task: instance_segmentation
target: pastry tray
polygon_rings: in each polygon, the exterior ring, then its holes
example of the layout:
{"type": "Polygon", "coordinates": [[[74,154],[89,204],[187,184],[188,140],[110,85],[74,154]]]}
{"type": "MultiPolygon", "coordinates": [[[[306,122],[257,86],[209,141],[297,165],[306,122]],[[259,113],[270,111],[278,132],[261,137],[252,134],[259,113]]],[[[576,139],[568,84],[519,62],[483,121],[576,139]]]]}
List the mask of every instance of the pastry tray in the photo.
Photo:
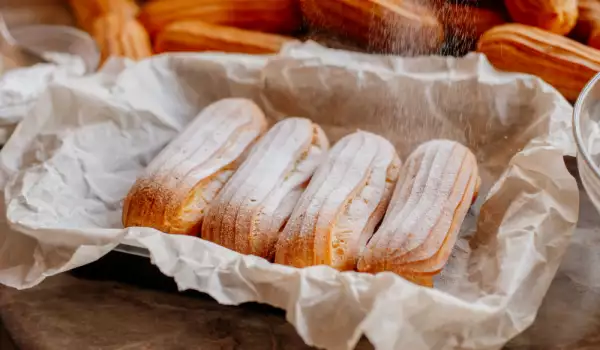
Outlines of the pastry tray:
{"type": "Polygon", "coordinates": [[[127,254],[150,258],[150,252],[145,248],[134,244],[128,243],[121,243],[117,245],[117,247],[113,250],[115,251],[127,254]]]}

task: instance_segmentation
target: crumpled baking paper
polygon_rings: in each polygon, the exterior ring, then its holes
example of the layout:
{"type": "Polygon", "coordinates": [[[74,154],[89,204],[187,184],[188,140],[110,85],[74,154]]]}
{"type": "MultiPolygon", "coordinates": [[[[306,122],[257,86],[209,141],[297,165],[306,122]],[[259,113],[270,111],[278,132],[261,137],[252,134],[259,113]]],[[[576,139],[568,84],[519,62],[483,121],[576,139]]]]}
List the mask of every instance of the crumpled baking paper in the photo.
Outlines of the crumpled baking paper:
{"type": "MultiPolygon", "coordinates": [[[[10,60],[15,56],[10,54],[11,46],[0,47],[0,128],[5,128],[19,122],[33,103],[51,82],[63,80],[72,76],[81,76],[85,73],[86,67],[82,59],[76,56],[61,54],[64,62],[38,64],[31,67],[23,67],[23,62],[10,60]]],[[[64,25],[73,25],[73,19],[67,8],[62,3],[50,2],[44,3],[24,0],[10,1],[4,0],[0,5],[2,16],[8,28],[12,29],[22,26],[41,24],[64,25]]],[[[0,140],[2,144],[7,140],[0,135],[0,140]]]]}
{"type": "Polygon", "coordinates": [[[28,67],[24,67],[16,68],[6,72],[0,76],[0,126],[12,125],[19,122],[50,84],[54,82],[59,82],[75,76],[83,76],[85,72],[85,66],[82,59],[72,61],[76,64],[60,65],[48,63],[43,63],[28,67]]]}
{"type": "Polygon", "coordinates": [[[600,345],[600,272],[597,267],[600,263],[600,251],[598,247],[600,236],[600,215],[585,192],[581,192],[581,207],[578,225],[564,258],[538,312],[538,316],[531,327],[514,339],[507,345],[506,350],[526,350],[533,349],[556,350],[589,350],[598,349],[600,345]]]}
{"type": "Polygon", "coordinates": [[[404,58],[361,54],[326,49],[313,43],[288,45],[278,56],[256,56],[216,54],[182,54],[157,56],[123,69],[84,79],[74,79],[53,85],[44,93],[0,153],[0,183],[4,184],[7,223],[13,230],[0,230],[0,282],[19,288],[29,288],[49,276],[96,260],[122,242],[148,249],[155,265],[176,281],[180,289],[193,289],[208,293],[224,305],[255,301],[285,309],[289,320],[307,344],[329,349],[351,349],[364,334],[377,349],[496,349],[530,325],[567,248],[577,220],[579,200],[576,182],[564,166],[563,155],[575,154],[570,125],[572,108],[556,91],[538,78],[526,75],[496,72],[482,55],[472,54],[463,58],[437,57],[404,58]],[[416,286],[391,273],[372,275],[337,271],[325,266],[297,269],[273,264],[254,256],[245,256],[194,237],[166,235],[149,228],[121,229],[122,198],[147,163],[207,104],[231,96],[251,98],[259,104],[273,122],[288,116],[307,116],[320,124],[333,142],[358,128],[378,133],[393,142],[404,159],[417,144],[433,138],[451,138],[471,147],[478,159],[483,182],[481,195],[466,220],[452,258],[433,289],[416,286]]]}

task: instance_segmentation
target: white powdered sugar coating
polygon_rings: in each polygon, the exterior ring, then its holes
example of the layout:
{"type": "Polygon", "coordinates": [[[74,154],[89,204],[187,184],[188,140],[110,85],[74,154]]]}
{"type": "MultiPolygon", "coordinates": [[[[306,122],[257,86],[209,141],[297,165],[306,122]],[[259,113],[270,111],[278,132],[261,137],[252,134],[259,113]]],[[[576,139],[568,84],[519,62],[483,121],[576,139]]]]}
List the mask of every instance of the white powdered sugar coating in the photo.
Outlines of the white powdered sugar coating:
{"type": "Polygon", "coordinates": [[[273,126],[257,144],[247,158],[211,205],[202,227],[202,238],[209,240],[236,251],[246,254],[251,254],[267,258],[273,255],[280,230],[291,214],[307,182],[322,160],[328,148],[328,141],[323,131],[309,120],[304,118],[291,117],[283,120],[273,126]]]}
{"type": "Polygon", "coordinates": [[[200,226],[205,214],[205,210],[229,180],[252,145],[266,129],[266,121],[263,113],[253,101],[241,98],[226,98],[218,101],[208,106],[172,141],[149,163],[143,175],[137,181],[125,200],[123,214],[125,226],[142,226],[153,227],[169,233],[198,235],[200,226]]]}
{"type": "Polygon", "coordinates": [[[391,171],[392,179],[387,179],[390,167],[398,169],[400,162],[393,146],[385,139],[377,135],[362,131],[358,131],[343,138],[336,143],[329,153],[326,160],[321,164],[302,195],[282,233],[278,246],[275,261],[281,264],[302,267],[317,265],[328,265],[340,270],[352,270],[359,252],[373,232],[375,226],[383,215],[383,210],[390,198],[397,175],[397,171],[391,171]]]}

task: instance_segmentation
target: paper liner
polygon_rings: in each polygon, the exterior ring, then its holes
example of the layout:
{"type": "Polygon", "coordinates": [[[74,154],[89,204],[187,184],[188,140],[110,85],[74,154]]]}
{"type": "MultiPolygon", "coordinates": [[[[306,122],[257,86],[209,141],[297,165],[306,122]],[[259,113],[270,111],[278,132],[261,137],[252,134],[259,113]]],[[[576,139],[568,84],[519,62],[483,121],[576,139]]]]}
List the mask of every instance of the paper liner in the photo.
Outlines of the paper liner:
{"type": "Polygon", "coordinates": [[[0,230],[0,283],[27,289],[49,276],[97,260],[123,240],[147,248],[160,271],[175,278],[179,288],[206,292],[225,305],[254,301],[282,307],[306,343],[329,349],[351,349],[364,333],[377,349],[496,349],[530,325],[566,250],[577,220],[579,197],[576,182],[564,166],[563,155],[575,154],[570,128],[571,108],[555,89],[534,76],[496,72],[480,54],[462,58],[434,57],[404,58],[368,55],[326,49],[312,43],[290,45],[280,54],[272,57],[216,54],[187,54],[159,56],[87,77],[54,84],[41,97],[0,154],[0,182],[4,185],[8,224],[13,228],[0,230]],[[121,202],[134,180],[151,158],[205,106],[219,99],[233,96],[251,98],[261,105],[272,122],[288,116],[308,117],[321,125],[332,141],[359,128],[380,134],[390,139],[404,159],[417,144],[433,138],[451,138],[471,147],[478,159],[483,181],[481,196],[465,221],[459,242],[435,289],[422,288],[390,273],[370,275],[351,272],[341,273],[324,266],[300,269],[276,265],[252,256],[244,256],[194,237],[170,236],[148,228],[121,229],[121,202]]]}

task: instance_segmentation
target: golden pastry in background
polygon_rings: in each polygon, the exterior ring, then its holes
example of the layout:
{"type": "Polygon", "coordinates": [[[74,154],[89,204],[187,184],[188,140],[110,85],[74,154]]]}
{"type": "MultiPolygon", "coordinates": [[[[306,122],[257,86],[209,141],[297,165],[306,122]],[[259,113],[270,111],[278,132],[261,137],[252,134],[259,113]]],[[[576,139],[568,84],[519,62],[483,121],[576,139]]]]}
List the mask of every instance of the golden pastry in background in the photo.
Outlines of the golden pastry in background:
{"type": "Polygon", "coordinates": [[[128,18],[134,18],[140,9],[134,0],[69,0],[73,14],[76,19],[79,26],[90,34],[93,30],[94,21],[99,17],[112,13],[128,18]]]}
{"type": "Polygon", "coordinates": [[[587,43],[589,46],[600,49],[600,0],[578,0],[579,17],[576,26],[572,32],[571,36],[583,43],[587,43]]]}
{"type": "Polygon", "coordinates": [[[98,45],[101,55],[100,65],[110,56],[124,57],[136,60],[149,57],[153,54],[150,39],[145,29],[136,19],[123,17],[117,14],[111,13],[95,19],[92,34],[98,45]]]}
{"type": "Polygon", "coordinates": [[[564,35],[569,33],[576,25],[578,14],[578,0],[504,0],[507,10],[514,21],[520,23],[537,27],[557,34],[564,35]]]}
{"type": "Polygon", "coordinates": [[[445,3],[438,8],[438,16],[440,21],[444,24],[445,30],[447,36],[452,36],[457,39],[466,42],[470,45],[475,43],[484,32],[494,27],[508,22],[507,14],[500,9],[486,8],[467,5],[449,3],[445,3]]]}
{"type": "Polygon", "coordinates": [[[298,31],[302,23],[302,19],[297,0],[156,0],[146,3],[142,8],[139,18],[152,36],[161,31],[166,26],[172,22],[190,20],[196,20],[209,23],[271,33],[288,34],[298,31]]]}
{"type": "Polygon", "coordinates": [[[151,161],[144,172],[132,187],[125,200],[123,211],[123,223],[125,227],[141,226],[154,228],[163,232],[176,234],[199,235],[206,209],[245,158],[251,147],[267,128],[264,114],[254,102],[239,98],[230,98],[218,101],[205,108],[190,124],[151,161]]]}
{"type": "Polygon", "coordinates": [[[600,0],[578,0],[578,17],[576,25],[570,34],[571,37],[583,43],[587,43],[593,31],[594,32],[600,30],[600,0]]]}
{"type": "Polygon", "coordinates": [[[397,179],[401,162],[392,144],[382,137],[368,132],[360,131],[342,138],[334,145],[325,161],[318,169],[298,202],[277,243],[275,262],[300,268],[315,265],[328,265],[342,271],[354,269],[360,252],[365,245],[383,216],[397,179]]]}
{"type": "Polygon", "coordinates": [[[155,40],[154,49],[155,53],[186,51],[191,51],[195,52],[208,51],[216,51],[234,53],[263,54],[277,53],[285,43],[295,39],[279,35],[241,29],[206,23],[199,21],[182,21],[172,23],[168,25],[158,33],[155,40]]]}
{"type": "Polygon", "coordinates": [[[249,156],[242,164],[209,207],[205,217],[202,229],[202,238],[244,254],[250,254],[270,259],[274,256],[276,243],[280,232],[314,172],[324,158],[329,146],[327,138],[319,126],[304,118],[287,118],[274,125],[261,139],[252,150],[249,156]]]}
{"type": "Polygon", "coordinates": [[[418,4],[415,0],[300,0],[302,11],[310,27],[314,30],[324,29],[336,35],[353,40],[369,50],[388,53],[421,54],[434,53],[439,50],[444,40],[444,30],[435,13],[434,9],[418,4]]]}
{"type": "Polygon", "coordinates": [[[432,286],[432,278],[443,269],[457,240],[461,225],[478,192],[480,181],[476,159],[469,149],[456,142],[445,140],[434,140],[422,144],[411,154],[402,168],[396,188],[382,223],[362,253],[358,265],[358,271],[372,273],[392,271],[414,282],[427,286],[432,286]]]}
{"type": "Polygon", "coordinates": [[[512,23],[495,27],[485,33],[480,39],[478,43],[477,51],[485,54],[490,62],[497,68],[502,70],[532,74],[538,76],[556,88],[570,101],[575,101],[583,88],[592,77],[600,71],[600,50],[587,46],[569,38],[534,27],[521,24],[512,23]]]}

